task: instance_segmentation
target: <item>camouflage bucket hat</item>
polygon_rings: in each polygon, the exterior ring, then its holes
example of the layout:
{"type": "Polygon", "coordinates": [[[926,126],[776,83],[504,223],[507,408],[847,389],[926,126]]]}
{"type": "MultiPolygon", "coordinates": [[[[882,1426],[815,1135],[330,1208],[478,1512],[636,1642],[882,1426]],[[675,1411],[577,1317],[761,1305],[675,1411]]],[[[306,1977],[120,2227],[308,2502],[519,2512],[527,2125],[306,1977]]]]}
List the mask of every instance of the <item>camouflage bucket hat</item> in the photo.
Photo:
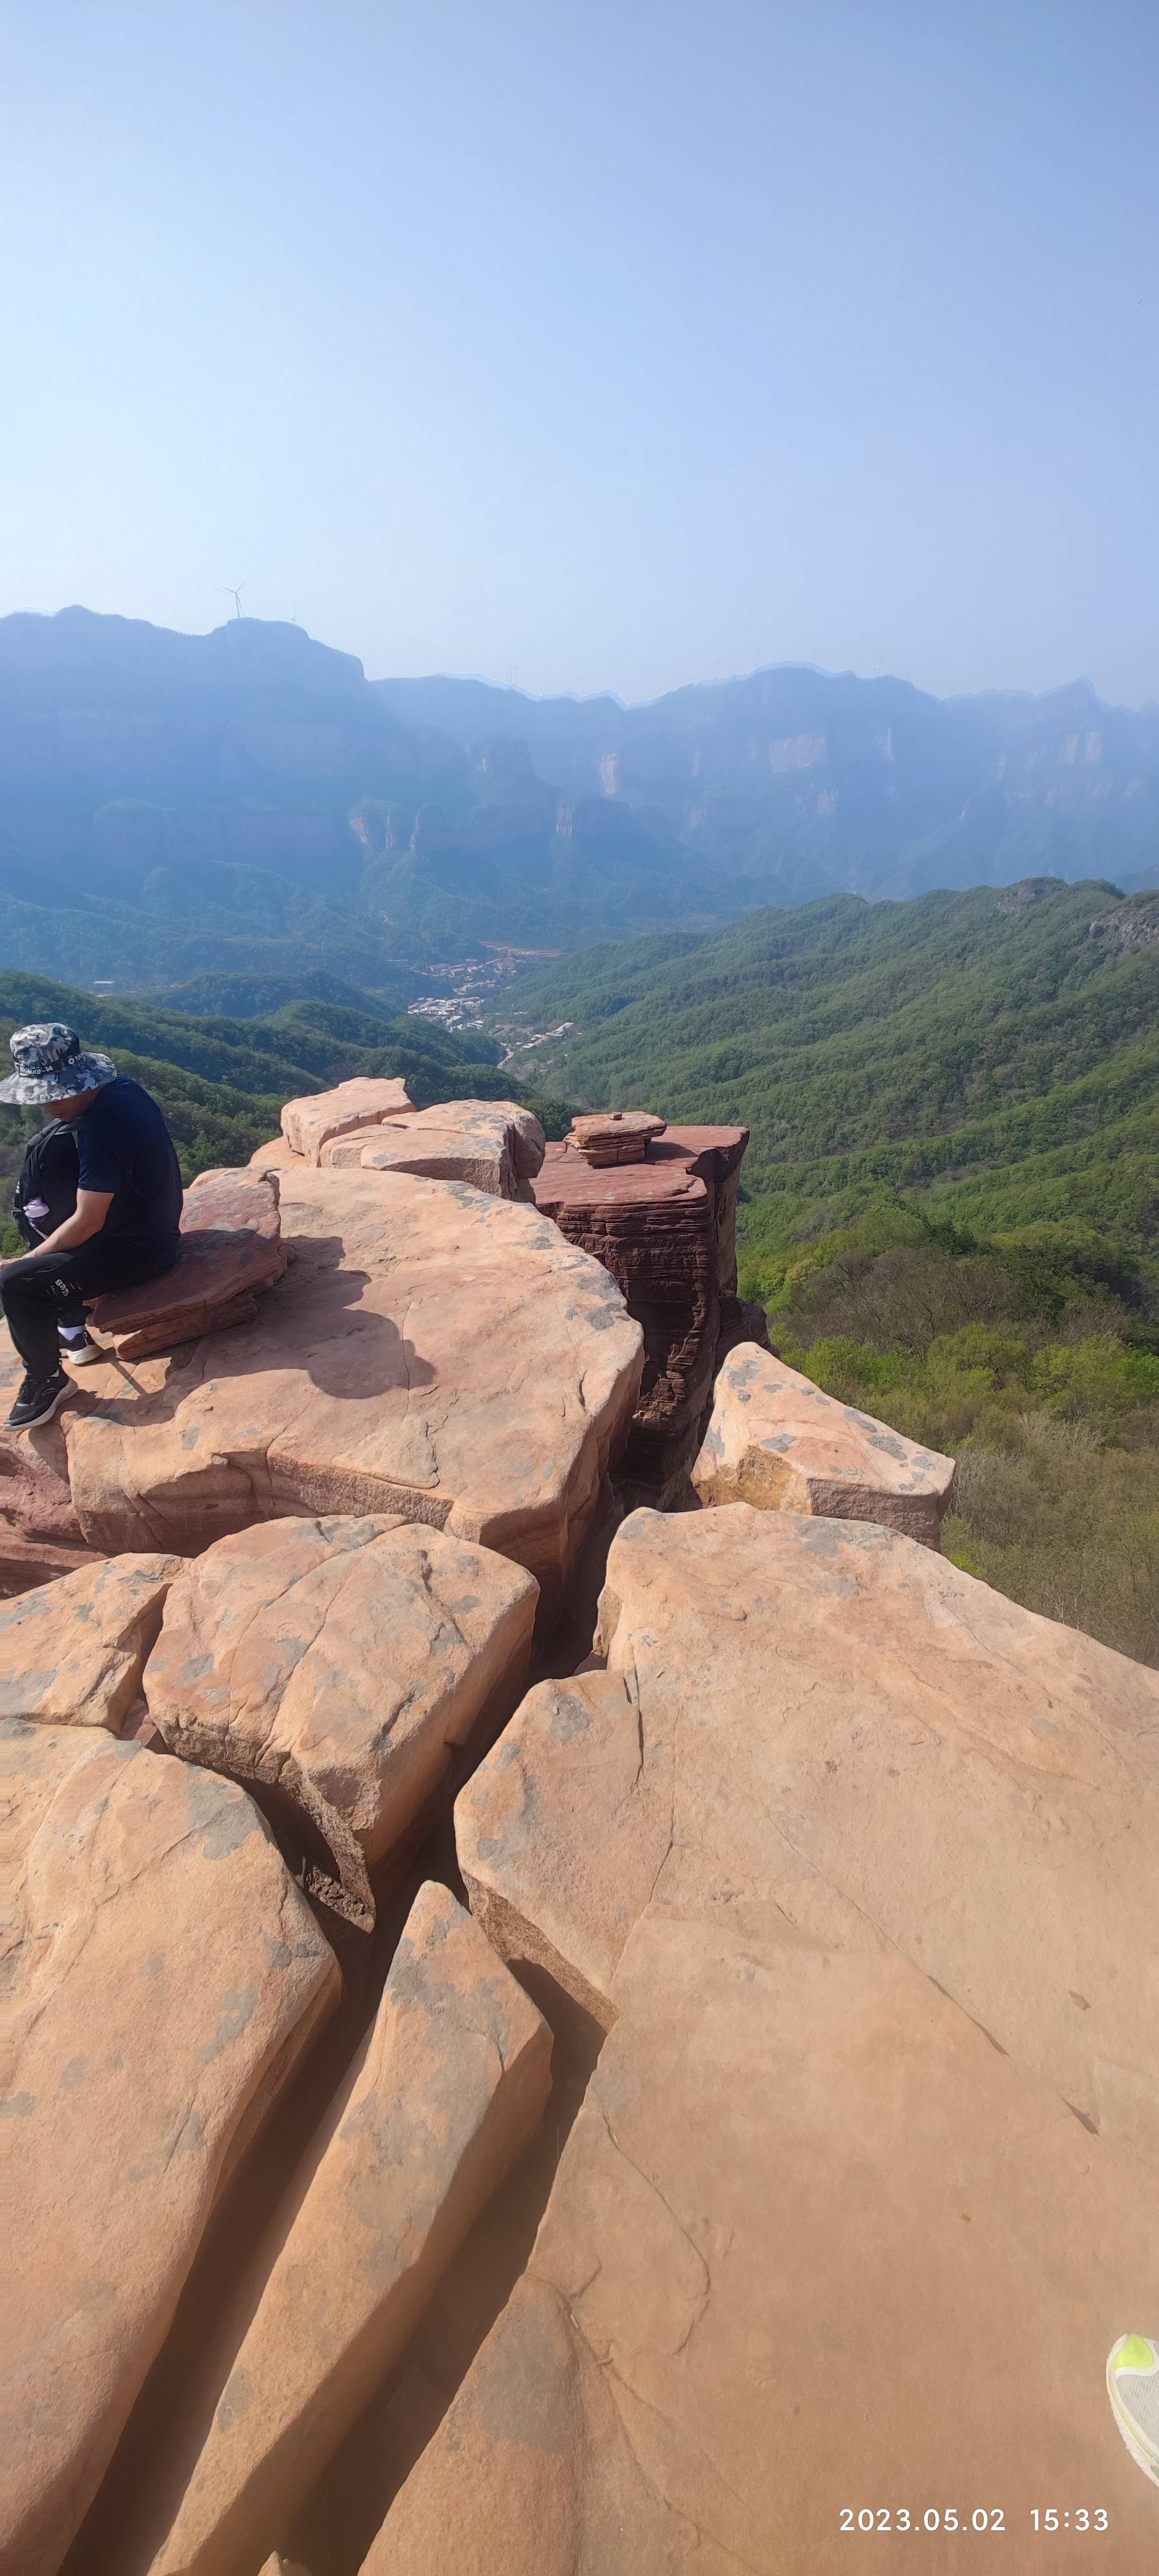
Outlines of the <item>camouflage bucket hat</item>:
{"type": "Polygon", "coordinates": [[[41,1105],[100,1088],[116,1078],[116,1067],[105,1054],[83,1051],[78,1034],[60,1022],[30,1024],[14,1032],[9,1043],[17,1071],[0,1085],[0,1102],[11,1105],[41,1105]]]}

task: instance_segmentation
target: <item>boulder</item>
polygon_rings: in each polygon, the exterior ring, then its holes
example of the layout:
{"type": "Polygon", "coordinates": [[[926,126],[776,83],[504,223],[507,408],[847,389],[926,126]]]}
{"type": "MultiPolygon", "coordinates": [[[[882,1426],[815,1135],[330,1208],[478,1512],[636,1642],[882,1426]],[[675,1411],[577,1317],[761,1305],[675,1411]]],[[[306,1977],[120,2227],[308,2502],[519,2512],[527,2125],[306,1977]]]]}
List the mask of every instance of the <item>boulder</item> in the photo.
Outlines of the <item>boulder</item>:
{"type": "Polygon", "coordinates": [[[192,1183],[185,1194],[178,1260],[173,1270],[136,1288],[99,1298],[89,1308],[95,1334],[126,1360],[150,1354],[253,1317],[257,1313],[256,1296],[282,1275],[289,1255],[281,1239],[278,1178],[274,1172],[245,1169],[208,1172],[192,1183]]]}
{"type": "Polygon", "coordinates": [[[626,1439],[640,1374],[640,1336],[610,1278],[533,1211],[449,1183],[305,1167],[281,1174],[283,1227],[299,1257],[254,1322],[139,1366],[130,1390],[111,1368],[87,1373],[98,1402],[68,1407],[64,1419],[73,1500],[87,1541],[108,1551],[164,1546],[195,1555],[223,1534],[287,1515],[395,1513],[495,1549],[536,1575],[548,1620],[558,1616],[606,1474],[626,1439]]]}
{"type": "Polygon", "coordinates": [[[700,1443],[722,1331],[731,1320],[736,1301],[735,1200],[747,1129],[670,1129],[649,1144],[647,1161],[598,1169],[567,1146],[548,1144],[540,1174],[530,1184],[538,1208],[551,1215],[569,1240],[603,1262],[644,1332],[645,1363],[641,1394],[622,1468],[629,1499],[668,1504],[686,1495],[688,1471],[700,1443]]]}
{"type": "Polygon", "coordinates": [[[153,2576],[250,2576],[266,2549],[285,2536],[296,2508],[371,2394],[394,2367],[445,2265],[539,2122],[549,2090],[551,2044],[547,2026],[446,1889],[429,1883],[419,1891],[395,1955],[372,2031],[350,2083],[329,2118],[284,2222],[258,2302],[234,2355],[208,2434],[169,2533],[153,2562],[153,2576]]]}
{"type": "Polygon", "coordinates": [[[327,1091],[286,1102],[281,1111],[282,1133],[291,1151],[313,1167],[319,1163],[322,1147],[329,1141],[414,1110],[403,1078],[379,1079],[359,1075],[327,1091]]]}
{"type": "MultiPolygon", "coordinates": [[[[1159,1837],[1159,1675],[1014,1606],[898,1532],[735,1505],[668,1518],[637,1512],[612,1542],[600,1627],[608,1668],[534,1690],[458,1804],[463,1875],[492,1937],[543,1997],[584,2002],[609,2033],[565,2149],[528,2267],[370,2550],[365,2576],[612,2575],[844,2566],[843,2509],[954,2510],[973,2556],[974,2511],[1004,2510],[989,2555],[1021,2576],[1030,2512],[1049,2487],[1101,2496],[1124,2569],[1153,2549],[1153,2498],[1113,2433],[1101,2367],[1159,2260],[1152,2166],[1159,2163],[1159,1991],[1123,1964],[1146,1958],[1159,1837]]],[[[1059,2566],[1086,2568],[1090,2538],[1060,2537],[1059,2566]]]]}
{"type": "Polygon", "coordinates": [[[171,1751],[242,1782],[306,1855],[313,1873],[341,1886],[349,1910],[362,1920],[373,1915],[371,1878],[430,1807],[457,1748],[479,1730],[490,1740],[518,1698],[530,1648],[538,1587],[521,1566],[434,1528],[381,1518],[278,1519],[221,1540],[178,1574],[145,1678],[149,1714],[171,1751]]]}
{"type": "Polygon", "coordinates": [[[409,1173],[428,1178],[455,1181],[503,1198],[529,1197],[527,1182],[539,1171],[544,1155],[543,1130],[532,1113],[513,1103],[468,1100],[450,1103],[390,1121],[384,1133],[367,1137],[361,1132],[335,1138],[321,1148],[323,1166],[409,1173]]]}
{"type": "Polygon", "coordinates": [[[0,1815],[7,1963],[0,2032],[5,2087],[1,2197],[5,2259],[3,2399],[0,2403],[0,2567],[6,2576],[52,2576],[87,2508],[168,2324],[224,2177],[338,1994],[338,1966],[253,1805],[234,1785],[105,1732],[0,1721],[0,1815]]]}
{"type": "Polygon", "coordinates": [[[753,1343],[741,1343],[726,1357],[715,1382],[712,1412],[691,1479],[703,1504],[747,1503],[759,1509],[878,1522],[938,1549],[942,1518],[951,1497],[955,1460],[917,1446],[873,1418],[835,1400],[808,1379],[753,1343]]]}
{"type": "Polygon", "coordinates": [[[607,1111],[577,1116],[565,1140],[566,1147],[580,1155],[593,1169],[645,1161],[652,1139],[664,1133],[666,1121],[655,1114],[637,1111],[607,1111]]]}
{"type": "Polygon", "coordinates": [[[294,1153],[284,1136],[280,1135],[255,1149],[250,1158],[248,1168],[260,1170],[270,1169],[276,1171],[301,1165],[306,1160],[304,1156],[294,1153]]]}
{"type": "Polygon", "coordinates": [[[116,1736],[140,1692],[145,1661],[158,1636],[168,1588],[183,1564],[176,1555],[144,1554],[99,1561],[0,1605],[0,1716],[67,1725],[104,1727],[116,1736]]]}

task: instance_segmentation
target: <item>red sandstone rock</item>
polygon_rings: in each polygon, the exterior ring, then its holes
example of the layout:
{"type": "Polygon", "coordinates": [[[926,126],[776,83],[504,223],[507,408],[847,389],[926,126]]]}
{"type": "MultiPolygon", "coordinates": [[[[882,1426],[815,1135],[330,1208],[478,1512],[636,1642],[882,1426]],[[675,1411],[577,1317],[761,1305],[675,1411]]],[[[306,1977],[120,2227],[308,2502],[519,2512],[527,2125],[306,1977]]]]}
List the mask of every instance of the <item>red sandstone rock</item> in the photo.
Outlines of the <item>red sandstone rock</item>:
{"type": "MultiPolygon", "coordinates": [[[[86,1544],[69,1487],[63,1424],[59,1417],[31,1434],[0,1432],[0,1597],[7,1597],[104,1559],[86,1544]]],[[[10,1408],[23,1375],[23,1366],[12,1349],[5,1326],[0,1321],[0,1421],[10,1408]]]]}
{"type": "Polygon", "coordinates": [[[173,1271],[138,1288],[95,1300],[89,1313],[95,1334],[126,1360],[153,1353],[255,1316],[257,1294],[282,1275],[288,1258],[281,1236],[277,1175],[244,1169],[206,1173],[192,1183],[185,1196],[179,1257],[173,1271]]]}
{"type": "Polygon", "coordinates": [[[233,1784],[106,1735],[105,1731],[0,1722],[0,1803],[7,1968],[0,2027],[5,2093],[0,2199],[5,2255],[3,2399],[0,2403],[0,2567],[6,2576],[52,2576],[88,2506],[141,2384],[160,2346],[225,2172],[338,1993],[338,1967],[252,1804],[233,1784]]]}
{"type": "Polygon", "coordinates": [[[313,1167],[319,1163],[322,1147],[330,1140],[414,1110],[404,1080],[358,1077],[339,1084],[331,1090],[284,1103],[281,1114],[282,1131],[291,1151],[313,1167]]]}
{"type": "Polygon", "coordinates": [[[530,1648],[537,1589],[522,1567],[440,1531],[387,1518],[284,1519],[223,1539],[179,1573],[145,1677],[149,1713],[170,1750],[250,1786],[278,1827],[287,1815],[315,1869],[341,1884],[351,1908],[364,1919],[373,1915],[371,1877],[428,1808],[458,1748],[479,1728],[493,1735],[518,1698],[530,1648]]]}
{"type": "Polygon", "coordinates": [[[174,1555],[124,1555],[68,1574],[0,1607],[0,1716],[67,1725],[104,1727],[116,1735],[140,1693],[144,1663],[158,1636],[167,1592],[183,1561],[174,1555]]]}
{"type": "Polygon", "coordinates": [[[299,1259],[264,1301],[259,1320],[138,1366],[131,1390],[110,1369],[88,1372],[100,1405],[71,1405],[63,1416],[74,1500],[87,1540],[110,1550],[165,1545],[193,1555],[227,1532],[290,1514],[394,1512],[497,1550],[537,1576],[549,1620],[558,1615],[606,1473],[624,1441],[638,1383],[640,1338],[609,1278],[532,1209],[419,1178],[303,1168],[281,1174],[283,1227],[299,1259]]]}
{"type": "Polygon", "coordinates": [[[805,1377],[755,1345],[742,1343],[725,1359],[715,1383],[711,1418],[691,1478],[703,1504],[748,1503],[759,1509],[879,1522],[937,1548],[954,1478],[955,1460],[915,1445],[876,1420],[836,1401],[805,1377]]]}
{"type": "Polygon", "coordinates": [[[284,1136],[280,1136],[255,1149],[249,1160],[249,1168],[261,1170],[268,1169],[276,1171],[301,1165],[306,1158],[293,1151],[284,1136]]]}
{"type": "Polygon", "coordinates": [[[652,1140],[664,1133],[666,1121],[651,1113],[636,1111],[611,1111],[576,1116],[565,1142],[566,1147],[579,1153],[591,1168],[603,1168],[644,1161],[652,1140]]]}
{"type": "MultiPolygon", "coordinates": [[[[461,1862],[494,1940],[612,2027],[560,2164],[529,2265],[367,2557],[364,2576],[575,2576],[841,2568],[848,2552],[839,2512],[888,2488],[922,2533],[920,2498],[955,2499],[966,2567],[973,2496],[1001,2494],[1006,2520],[984,2543],[994,2565],[1022,2576],[1030,2511],[1043,2491],[1076,2479],[1103,2497],[1124,2572],[1153,2547],[1153,2500],[1108,2421],[1101,2362],[1159,2259],[1151,2164],[1159,2163],[1159,2000],[1122,1962],[1147,1957],[1159,1814],[1153,1759],[1159,1676],[1019,1608],[887,1529],[732,1506],[668,1518],[637,1512],[612,1543],[601,1625],[610,1669],[534,1691],[458,1804],[461,1862]]],[[[1058,2564],[1079,2576],[1090,2536],[1059,2533],[1058,2564]]]]}
{"type": "Polygon", "coordinates": [[[429,1883],[420,1890],[395,1955],[372,2032],[350,2085],[328,2119],[310,2170],[296,2193],[255,2311],[235,2355],[209,2432],[169,2535],[153,2561],[153,2576],[250,2576],[270,2543],[284,2536],[297,2506],[371,2393],[393,2367],[449,2258],[538,2123],[549,2089],[551,2044],[548,2028],[446,1889],[429,1883]]]}
{"type": "Polygon", "coordinates": [[[499,1743],[461,1792],[455,1806],[456,1847],[472,1913],[545,2010],[561,2037],[575,2022],[559,1999],[569,1997],[589,2023],[606,2030],[613,2023],[612,1984],[624,1944],[646,1906],[670,1851],[673,1808],[673,1744],[664,1709],[634,1705],[623,1672],[590,1671],[532,1688],[499,1743]]]}
{"type": "MultiPolygon", "coordinates": [[[[694,1921],[650,1914],[619,1973],[620,2012],[569,2137],[528,2266],[363,2563],[365,2576],[736,2576],[841,2571],[857,2548],[859,2500],[892,2514],[881,2566],[934,2565],[1023,2576],[1034,2563],[1031,2511],[1044,2493],[1100,2496],[1116,2576],[1151,2563],[1156,2497],[1113,2432],[1103,2384],[1102,2360],[1159,2258],[1153,2188],[1140,2167],[1089,2137],[1052,2092],[1030,2081],[906,1960],[795,1945],[772,1905],[741,1912],[723,1902],[694,1921]],[[926,2531],[927,2498],[958,2530],[926,2531]],[[999,2514],[984,2536],[973,2527],[975,2504],[999,2514]]],[[[1086,2576],[1094,2542],[1061,2520],[1050,2564],[1086,2576]]]]}
{"type": "Polygon", "coordinates": [[[543,1130],[533,1114],[514,1103],[463,1100],[391,1120],[382,1134],[372,1131],[369,1141],[363,1131],[333,1139],[321,1148],[322,1166],[398,1172],[461,1183],[503,1198],[529,1197],[527,1183],[540,1169],[544,1152],[543,1130]]]}
{"type": "Polygon", "coordinates": [[[650,1146],[646,1163],[597,1171],[566,1147],[548,1144],[541,1173],[531,1184],[536,1203],[573,1242],[602,1262],[620,1287],[645,1339],[644,1380],[623,1470],[630,1493],[667,1503],[684,1490],[710,1396],[719,1336],[736,1300],[735,1199],[747,1129],[669,1129],[650,1146]]]}

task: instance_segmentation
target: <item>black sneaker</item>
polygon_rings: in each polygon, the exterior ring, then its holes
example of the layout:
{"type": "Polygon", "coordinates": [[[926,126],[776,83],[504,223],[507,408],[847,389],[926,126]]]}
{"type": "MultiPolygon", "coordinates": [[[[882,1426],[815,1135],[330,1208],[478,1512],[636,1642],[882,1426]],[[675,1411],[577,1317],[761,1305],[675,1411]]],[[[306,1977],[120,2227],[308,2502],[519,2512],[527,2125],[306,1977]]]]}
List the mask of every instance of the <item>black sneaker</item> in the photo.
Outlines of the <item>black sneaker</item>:
{"type": "Polygon", "coordinates": [[[27,1374],[24,1379],[6,1425],[9,1430],[22,1431],[37,1427],[51,1420],[63,1402],[76,1391],[62,1369],[58,1368],[50,1377],[38,1384],[27,1374]]]}

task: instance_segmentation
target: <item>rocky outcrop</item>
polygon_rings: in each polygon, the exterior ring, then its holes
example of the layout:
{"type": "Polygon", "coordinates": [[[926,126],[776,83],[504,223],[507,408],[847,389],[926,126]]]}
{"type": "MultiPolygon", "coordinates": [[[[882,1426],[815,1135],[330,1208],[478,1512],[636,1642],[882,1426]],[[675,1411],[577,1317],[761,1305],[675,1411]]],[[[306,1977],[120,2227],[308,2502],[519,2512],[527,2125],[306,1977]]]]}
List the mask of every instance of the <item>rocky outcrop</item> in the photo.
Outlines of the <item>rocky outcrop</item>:
{"type": "Polygon", "coordinates": [[[369,2552],[367,2576],[432,2576],[447,2565],[539,2575],[841,2565],[841,2510],[876,2492],[884,2455],[896,2498],[1002,2495],[1013,2570],[1038,2493],[1064,2475],[1104,2495],[1124,2567],[1149,2546],[1148,2493],[1105,2420],[1100,2364],[1159,2248],[1148,2165],[1159,2164],[1156,1998],[1122,1963],[1146,1954],[1159,1817],[1153,1762],[1159,1676],[1013,1606],[901,1534],[734,1505],[687,1516],[633,1515],[612,1544],[601,1624],[609,1669],[534,1692],[459,1803],[463,1868],[493,1937],[613,2025],[560,2164],[528,2268],[369,2552]],[[951,2320],[955,2366],[930,2373],[930,2334],[951,2320]]]}
{"type": "Polygon", "coordinates": [[[711,1418],[692,1473],[692,1485],[704,1505],[744,1502],[761,1509],[882,1523],[936,1548],[954,1480],[955,1460],[919,1447],[876,1420],[836,1400],[767,1351],[743,1342],[726,1357],[715,1382],[711,1418]]]}
{"type": "Polygon", "coordinates": [[[283,1135],[289,1150],[311,1166],[318,1166],[323,1147],[329,1142],[414,1110],[403,1079],[375,1079],[360,1075],[338,1085],[331,1090],[287,1102],[280,1113],[283,1135]]]}
{"type": "MultiPolygon", "coordinates": [[[[1159,1676],[986,1590],[936,1551],[953,1466],[833,1401],[757,1347],[737,1295],[734,1222],[743,1130],[668,1130],[627,1166],[552,1147],[515,1104],[467,1102],[355,1124],[320,1095],[250,1173],[196,1184],[280,1198],[289,1268],[245,1321],[86,1375],[60,1422],[0,1448],[0,1576],[20,1543],[80,1560],[72,1576],[0,1607],[0,1878],[10,1916],[0,2011],[7,2419],[0,2418],[0,2576],[275,2576],[299,2563],[382,2576],[767,2576],[844,2567],[858,2510],[880,2505],[972,2564],[984,2509],[987,2557],[1020,2576],[1032,2506],[1097,2497],[1110,2516],[1108,2568],[1149,2563],[1152,2502],[1105,2409],[1101,2366],[1159,2264],[1159,1992],[1151,1975],[1159,1676]],[[683,1507],[622,1520],[624,1501],[641,1488],[683,1507]]],[[[1079,2576],[1091,2541],[1052,2532],[1051,2564],[1079,2576]]]]}
{"type": "Polygon", "coordinates": [[[388,1518],[289,1519],[264,1524],[220,1541],[177,1575],[145,1680],[149,1713],[168,1748],[250,1787],[277,1830],[305,1857],[308,1883],[363,1921],[373,1915],[372,1879],[431,1808],[457,1749],[478,1733],[490,1741],[518,1698],[530,1648],[538,1588],[522,1567],[437,1530],[388,1518]]]}
{"type": "Polygon", "coordinates": [[[116,1736],[140,1696],[145,1661],[158,1637],[168,1589],[183,1565],[177,1555],[128,1555],[90,1566],[31,1590],[0,1607],[0,1716],[61,1725],[103,1727],[116,1736]]]}
{"type": "Polygon", "coordinates": [[[416,1899],[394,1957],[369,2041],[327,2122],[285,2220],[255,2311],[236,2350],[208,2435],[168,2537],[153,2559],[154,2576],[251,2576],[264,2550],[285,2533],[293,2511],[371,2393],[399,2358],[439,2275],[541,2117],[549,2086],[550,2034],[540,2016],[446,1889],[427,1884],[416,1899]]]}
{"type": "MultiPolygon", "coordinates": [[[[0,1427],[0,1598],[7,1598],[102,1560],[85,1541],[70,1490],[63,1424],[59,1417],[31,1434],[10,1433],[0,1427]]],[[[0,1423],[12,1405],[23,1374],[22,1365],[9,1343],[6,1328],[0,1325],[0,1423]]]]}
{"type": "Polygon", "coordinates": [[[161,2342],[226,2171],[338,1993],[336,1963],[252,1803],[232,1784],[94,1729],[0,1722],[0,1798],[7,1963],[0,2032],[5,2081],[2,2176],[5,2362],[0,2430],[0,2567],[6,2576],[52,2576],[85,2510],[161,2342]]]}
{"type": "Polygon", "coordinates": [[[641,1394],[621,1472],[629,1498],[665,1503],[683,1496],[708,1405],[721,1336],[736,1324],[735,1200],[748,1130],[671,1128],[649,1142],[645,1161],[595,1168],[569,1147],[548,1145],[540,1175],[531,1183],[537,1206],[552,1217],[569,1240],[600,1260],[615,1280],[644,1334],[645,1362],[641,1394]]]}
{"type": "Polygon", "coordinates": [[[591,1168],[603,1168],[645,1161],[650,1142],[665,1132],[666,1121],[652,1113],[636,1111],[608,1111],[577,1116],[564,1142],[567,1148],[578,1153],[591,1168]]]}
{"type": "Polygon", "coordinates": [[[463,1100],[391,1120],[381,1136],[373,1133],[369,1142],[361,1131],[333,1139],[322,1148],[321,1163],[328,1167],[353,1167],[457,1182],[506,1199],[529,1198],[528,1182],[539,1172],[544,1156],[543,1129],[533,1114],[515,1103],[463,1100]]]}
{"type": "Polygon", "coordinates": [[[299,1257],[265,1301],[258,1320],[139,1366],[130,1390],[110,1371],[87,1373],[100,1404],[76,1403],[64,1415],[72,1496],[86,1541],[107,1552],[171,1546],[191,1556],[225,1533],[286,1515],[395,1513],[505,1554],[536,1575],[548,1620],[558,1614],[606,1472],[625,1439],[639,1382],[640,1336],[609,1278],[532,1209],[423,1179],[301,1167],[280,1174],[283,1230],[299,1257]]]}
{"type": "Polygon", "coordinates": [[[89,1315],[96,1335],[126,1360],[163,1350],[255,1316],[257,1295],[282,1275],[289,1257],[281,1235],[277,1174],[244,1169],[208,1172],[192,1183],[185,1195],[178,1260],[172,1271],[140,1287],[96,1300],[89,1315]]]}

